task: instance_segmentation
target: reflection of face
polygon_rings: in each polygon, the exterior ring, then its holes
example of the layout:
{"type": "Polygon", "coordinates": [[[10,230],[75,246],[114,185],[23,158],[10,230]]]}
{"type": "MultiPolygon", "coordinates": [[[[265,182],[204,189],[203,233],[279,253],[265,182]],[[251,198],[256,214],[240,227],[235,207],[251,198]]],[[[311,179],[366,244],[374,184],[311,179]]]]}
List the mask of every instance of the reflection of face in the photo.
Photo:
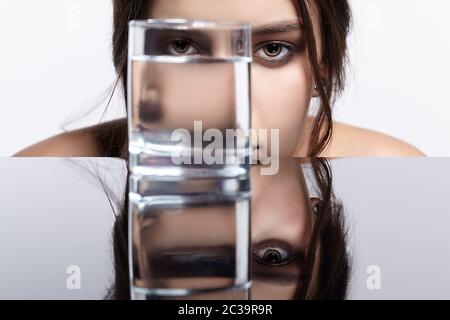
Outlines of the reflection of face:
{"type": "MultiPolygon", "coordinates": [[[[292,1],[288,0],[231,0],[221,1],[199,0],[179,0],[175,1],[158,0],[153,1],[149,18],[175,18],[246,21],[252,23],[254,28],[253,41],[253,48],[254,62],[252,68],[252,120],[254,129],[280,129],[280,154],[287,156],[294,154],[306,118],[308,106],[312,95],[312,76],[308,62],[304,35],[298,27],[299,19],[292,1]],[[285,27],[287,23],[288,31],[279,32],[280,26],[285,27]]],[[[228,82],[227,77],[229,73],[225,71],[222,78],[217,80],[222,84],[210,90],[211,100],[217,100],[226,101],[228,82]]],[[[216,103],[218,112],[222,112],[227,119],[226,103],[216,103]]],[[[184,78],[179,80],[189,84],[189,79],[184,78]]],[[[187,49],[181,45],[180,49],[187,49]]]]}
{"type": "Polygon", "coordinates": [[[292,299],[298,284],[301,273],[301,264],[304,260],[307,243],[312,225],[311,207],[305,186],[305,182],[297,161],[281,159],[280,172],[274,176],[260,176],[258,167],[253,167],[252,178],[252,242],[254,259],[252,273],[253,278],[252,299],[292,299]]]}
{"type": "Polygon", "coordinates": [[[234,92],[234,72],[232,64],[194,64],[133,62],[132,68],[133,76],[133,113],[140,117],[132,117],[136,122],[139,118],[139,125],[146,129],[163,129],[170,130],[183,129],[194,130],[194,121],[202,121],[203,128],[213,128],[225,131],[225,129],[235,129],[235,117],[233,104],[235,100],[234,92]],[[151,74],[153,77],[144,77],[143,74],[151,74]]]}
{"type": "Polygon", "coordinates": [[[140,285],[144,287],[191,288],[225,287],[232,286],[230,271],[234,267],[235,224],[234,205],[216,205],[207,206],[179,207],[169,205],[163,209],[154,209],[146,214],[160,214],[158,218],[145,220],[140,226],[141,241],[135,242],[143,254],[139,255],[142,259],[140,263],[144,264],[140,285]],[[209,274],[201,274],[202,270],[198,270],[199,266],[211,270],[209,274]]]}
{"type": "Polygon", "coordinates": [[[133,215],[134,226],[133,239],[134,285],[141,288],[156,288],[202,290],[203,294],[189,294],[188,299],[247,299],[247,290],[224,291],[219,289],[233,287],[237,284],[246,284],[249,279],[248,255],[249,251],[249,207],[248,198],[223,201],[222,197],[211,201],[190,204],[178,205],[169,201],[160,206],[150,205],[143,211],[139,210],[146,215],[139,215],[136,210],[133,215]],[[237,227],[241,223],[243,228],[237,237],[237,227]],[[205,289],[213,290],[213,293],[204,294],[205,289]]]}
{"type": "MultiPolygon", "coordinates": [[[[227,204],[176,209],[172,208],[153,210],[151,214],[159,213],[158,218],[140,222],[140,235],[134,232],[136,248],[139,252],[137,262],[140,266],[140,278],[135,284],[141,287],[184,288],[213,288],[233,286],[235,265],[236,224],[239,205],[227,204]]],[[[253,167],[252,176],[252,198],[251,209],[252,275],[253,283],[251,291],[252,299],[292,299],[300,280],[301,269],[312,224],[311,208],[299,163],[295,160],[281,162],[280,171],[276,176],[262,176],[258,167],[253,167]]],[[[229,299],[222,294],[216,298],[229,299]]],[[[242,299],[246,296],[230,296],[242,299]]],[[[240,211],[241,218],[246,212],[240,211]]]]}

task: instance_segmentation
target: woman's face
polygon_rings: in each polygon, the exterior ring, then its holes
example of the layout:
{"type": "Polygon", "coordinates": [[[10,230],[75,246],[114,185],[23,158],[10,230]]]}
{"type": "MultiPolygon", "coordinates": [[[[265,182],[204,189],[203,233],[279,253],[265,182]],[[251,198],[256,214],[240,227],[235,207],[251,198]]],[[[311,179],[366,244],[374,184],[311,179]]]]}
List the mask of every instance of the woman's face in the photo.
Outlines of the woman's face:
{"type": "Polygon", "coordinates": [[[269,138],[271,129],[278,129],[280,134],[280,156],[292,156],[296,151],[306,118],[309,104],[313,93],[313,78],[308,61],[305,36],[301,29],[301,24],[295,6],[291,0],[227,0],[222,1],[200,0],[157,0],[152,2],[149,18],[176,18],[245,21],[253,24],[253,50],[252,81],[252,129],[269,129],[269,138]]]}
{"type": "Polygon", "coordinates": [[[302,277],[302,267],[306,256],[308,241],[310,237],[313,225],[312,205],[314,205],[314,199],[310,199],[307,191],[305,177],[299,168],[301,164],[295,159],[281,158],[280,163],[280,169],[277,175],[262,175],[258,166],[252,166],[252,237],[252,251],[253,255],[252,274],[253,279],[252,296],[254,300],[276,299],[287,300],[293,298],[302,277]]]}

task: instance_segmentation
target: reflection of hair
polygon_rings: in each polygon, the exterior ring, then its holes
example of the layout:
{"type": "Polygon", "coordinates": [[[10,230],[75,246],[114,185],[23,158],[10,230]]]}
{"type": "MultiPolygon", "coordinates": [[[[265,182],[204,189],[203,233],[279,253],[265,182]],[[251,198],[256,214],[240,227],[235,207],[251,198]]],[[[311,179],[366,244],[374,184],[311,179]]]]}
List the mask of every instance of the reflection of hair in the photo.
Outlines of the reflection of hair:
{"type": "Polygon", "coordinates": [[[320,191],[321,199],[318,211],[314,218],[314,223],[311,237],[310,238],[305,263],[302,267],[302,284],[298,287],[295,297],[296,299],[307,300],[344,299],[347,294],[350,271],[350,261],[347,249],[347,231],[343,214],[343,205],[334,197],[332,185],[332,173],[328,163],[325,159],[316,158],[318,159],[311,159],[313,169],[320,191]]]}
{"type": "MultiPolygon", "coordinates": [[[[346,298],[350,269],[350,264],[346,244],[346,232],[341,204],[337,202],[333,195],[331,171],[326,160],[322,159],[311,159],[313,170],[319,186],[322,200],[315,220],[312,235],[308,246],[306,259],[301,271],[302,277],[299,282],[297,292],[293,298],[302,300],[331,299],[342,299],[346,298]]],[[[128,183],[127,185],[122,212],[118,215],[114,226],[113,235],[115,281],[107,296],[107,299],[130,300],[130,292],[128,254],[128,183]]]]}
{"type": "Polygon", "coordinates": [[[130,300],[130,284],[128,254],[128,207],[129,201],[128,197],[129,183],[129,179],[127,179],[127,183],[122,212],[117,215],[113,230],[113,243],[114,265],[114,282],[107,295],[106,299],[121,300],[130,300]]]}
{"type": "MultiPolygon", "coordinates": [[[[332,117],[332,105],[336,94],[342,91],[344,85],[347,44],[346,40],[348,35],[351,17],[350,9],[347,0],[293,0],[298,12],[304,23],[308,48],[309,59],[319,93],[321,102],[314,121],[309,144],[308,156],[312,157],[317,156],[325,149],[331,140],[333,128],[332,117]],[[313,21],[320,21],[320,29],[318,35],[313,34],[313,21]],[[321,54],[322,60],[319,59],[316,49],[320,42],[322,50],[321,54]],[[317,8],[317,17],[312,15],[312,4],[317,8]]],[[[128,23],[131,19],[146,19],[152,2],[148,0],[113,0],[113,7],[113,61],[118,77],[115,88],[120,85],[123,89],[123,94],[126,99],[128,36],[128,23]]],[[[101,140],[100,147],[105,156],[113,156],[126,158],[127,150],[127,135],[126,122],[114,122],[115,135],[111,135],[108,127],[98,130],[96,136],[101,140]]]]}

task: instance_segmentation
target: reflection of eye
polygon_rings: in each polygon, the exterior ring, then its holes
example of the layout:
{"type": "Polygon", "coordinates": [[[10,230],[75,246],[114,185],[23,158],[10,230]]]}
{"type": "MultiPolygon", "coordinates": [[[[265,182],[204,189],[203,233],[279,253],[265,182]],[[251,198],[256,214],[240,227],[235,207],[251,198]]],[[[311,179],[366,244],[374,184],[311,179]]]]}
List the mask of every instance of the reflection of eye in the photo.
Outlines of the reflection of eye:
{"type": "Polygon", "coordinates": [[[255,52],[255,57],[261,59],[266,62],[271,63],[277,63],[285,61],[295,52],[295,46],[286,42],[279,42],[273,41],[271,42],[265,43],[258,47],[258,48],[255,52]]]}
{"type": "Polygon", "coordinates": [[[179,55],[191,55],[198,54],[199,50],[195,47],[193,43],[188,40],[182,39],[176,39],[170,42],[168,50],[169,50],[170,54],[179,55]]]}
{"type": "Polygon", "coordinates": [[[264,244],[257,245],[252,251],[258,262],[265,265],[272,266],[282,266],[290,263],[294,258],[293,250],[291,249],[289,245],[283,243],[271,244],[270,243],[264,244]]]}

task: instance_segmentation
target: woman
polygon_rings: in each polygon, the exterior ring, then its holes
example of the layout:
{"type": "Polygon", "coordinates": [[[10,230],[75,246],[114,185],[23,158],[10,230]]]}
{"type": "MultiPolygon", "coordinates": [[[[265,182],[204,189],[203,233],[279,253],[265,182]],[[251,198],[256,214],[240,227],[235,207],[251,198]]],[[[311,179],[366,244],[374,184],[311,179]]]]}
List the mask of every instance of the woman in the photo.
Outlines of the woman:
{"type": "MultiPolygon", "coordinates": [[[[332,122],[332,105],[335,98],[344,88],[346,53],[351,14],[347,0],[269,0],[265,1],[253,0],[242,1],[236,0],[219,1],[197,0],[180,0],[176,2],[157,0],[152,1],[136,0],[113,0],[114,15],[113,58],[118,77],[117,87],[123,88],[126,98],[127,60],[128,21],[135,19],[160,18],[180,18],[247,21],[253,24],[254,61],[252,68],[252,99],[253,127],[257,129],[280,129],[282,141],[295,156],[349,157],[354,156],[421,156],[421,152],[404,142],[380,133],[332,122]],[[314,97],[320,101],[318,110],[313,117],[308,117],[309,106],[314,97]]],[[[59,135],[19,152],[16,156],[99,156],[127,158],[127,121],[123,119],[59,135]]]]}

